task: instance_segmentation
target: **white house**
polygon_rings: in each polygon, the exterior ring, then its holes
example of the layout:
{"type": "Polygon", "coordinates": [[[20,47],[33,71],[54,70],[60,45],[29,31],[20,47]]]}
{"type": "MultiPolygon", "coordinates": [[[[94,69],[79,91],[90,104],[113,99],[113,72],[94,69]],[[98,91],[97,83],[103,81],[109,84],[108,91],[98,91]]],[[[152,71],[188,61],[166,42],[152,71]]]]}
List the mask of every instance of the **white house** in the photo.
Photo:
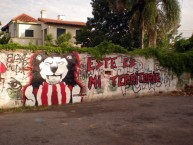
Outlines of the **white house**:
{"type": "Polygon", "coordinates": [[[33,44],[39,45],[42,44],[42,39],[41,30],[41,26],[38,21],[34,18],[28,15],[23,13],[12,19],[11,20],[8,24],[1,28],[2,31],[5,31],[10,34],[8,35],[10,36],[12,41],[15,42],[26,45],[27,43],[28,45],[30,41],[33,41],[33,44]]]}
{"type": "Polygon", "coordinates": [[[35,45],[40,45],[44,44],[44,41],[47,34],[52,34],[52,35],[55,41],[61,34],[70,32],[72,36],[71,42],[74,43],[76,42],[75,37],[80,31],[80,27],[81,28],[86,25],[84,22],[68,21],[64,20],[64,16],[59,14],[57,19],[54,19],[46,18],[46,14],[44,9],[41,12],[41,18],[36,19],[24,13],[14,18],[6,25],[1,28],[2,31],[6,31],[10,36],[12,41],[20,44],[27,45],[31,43],[35,45]]]}

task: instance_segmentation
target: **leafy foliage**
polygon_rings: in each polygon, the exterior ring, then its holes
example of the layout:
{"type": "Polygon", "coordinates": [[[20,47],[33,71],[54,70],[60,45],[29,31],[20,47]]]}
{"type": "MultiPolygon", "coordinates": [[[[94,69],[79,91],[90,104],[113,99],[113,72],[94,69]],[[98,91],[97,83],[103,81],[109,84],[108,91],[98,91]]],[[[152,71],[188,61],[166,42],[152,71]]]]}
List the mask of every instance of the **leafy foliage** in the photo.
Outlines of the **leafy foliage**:
{"type": "MultiPolygon", "coordinates": [[[[93,8],[93,12],[92,13],[94,17],[92,18],[88,18],[87,24],[85,28],[83,28],[81,33],[77,35],[76,39],[78,44],[82,44],[82,46],[87,47],[93,47],[99,44],[104,41],[112,41],[112,42],[128,49],[128,50],[132,50],[137,47],[139,47],[139,33],[138,29],[133,30],[134,24],[133,25],[131,29],[128,24],[129,17],[130,19],[129,14],[127,10],[123,11],[124,12],[112,11],[111,9],[108,0],[92,0],[91,4],[93,8]]],[[[138,27],[137,23],[135,23],[135,27],[138,27]]]]}
{"type": "Polygon", "coordinates": [[[191,72],[192,75],[193,73],[193,63],[190,62],[193,62],[193,51],[188,51],[185,53],[176,53],[178,52],[172,53],[173,52],[166,54],[158,55],[157,57],[161,65],[168,68],[174,72],[179,76],[184,72],[191,72]]]}
{"type": "Polygon", "coordinates": [[[129,24],[132,26],[132,22],[137,20],[138,22],[139,20],[139,27],[133,27],[135,29],[140,29],[141,34],[140,39],[141,37],[141,48],[145,47],[144,46],[144,39],[145,39],[144,35],[147,34],[148,38],[148,47],[156,47],[158,33],[160,33],[159,36],[164,36],[168,34],[169,31],[169,33],[174,32],[173,30],[177,29],[179,23],[180,17],[180,8],[178,0],[127,0],[108,0],[112,8],[112,10],[122,12],[126,10],[124,9],[128,10],[131,16],[131,19],[129,19],[129,24]]]}
{"type": "Polygon", "coordinates": [[[52,34],[47,34],[46,38],[45,36],[45,40],[44,44],[49,46],[52,45],[53,45],[53,39],[54,39],[52,34]]]}
{"type": "Polygon", "coordinates": [[[176,73],[177,76],[179,76],[184,72],[190,72],[193,76],[193,49],[184,53],[174,52],[166,50],[168,49],[159,48],[155,49],[151,48],[147,49],[140,49],[130,53],[130,54],[135,55],[139,55],[147,57],[145,58],[153,57],[157,58],[157,59],[160,63],[160,65],[176,73]]]}
{"type": "Polygon", "coordinates": [[[174,44],[174,49],[179,52],[184,52],[190,50],[192,50],[193,48],[193,34],[189,39],[185,40],[187,39],[181,39],[174,44]]]}
{"type": "Polygon", "coordinates": [[[69,45],[71,45],[70,40],[72,37],[73,36],[69,33],[65,33],[61,35],[57,38],[56,42],[55,40],[57,46],[61,46],[65,47],[69,45]]]}
{"type": "Polygon", "coordinates": [[[108,54],[117,53],[123,53],[127,54],[128,52],[126,49],[118,45],[112,43],[112,42],[105,41],[103,42],[102,42],[98,45],[93,48],[90,48],[88,51],[89,53],[99,59],[100,59],[106,55],[108,54]]]}
{"type": "Polygon", "coordinates": [[[178,27],[179,20],[180,16],[180,8],[178,0],[158,0],[151,0],[147,1],[143,0],[92,0],[91,4],[93,8],[93,18],[88,18],[87,25],[83,28],[81,33],[76,36],[77,44],[82,44],[83,47],[93,47],[99,44],[104,41],[112,41],[112,42],[128,49],[129,50],[133,50],[139,47],[144,48],[144,46],[153,47],[157,47],[157,42],[159,46],[166,46],[165,44],[169,45],[170,38],[175,32],[178,27]]]}
{"type": "Polygon", "coordinates": [[[7,44],[9,42],[10,38],[8,34],[3,32],[0,32],[0,44],[7,44]]]}
{"type": "Polygon", "coordinates": [[[193,47],[189,50],[183,53],[179,52],[174,52],[168,51],[168,49],[159,48],[155,49],[151,48],[145,49],[138,49],[134,51],[130,52],[127,49],[120,46],[112,43],[112,42],[105,41],[94,47],[88,47],[80,48],[69,46],[56,47],[50,46],[37,46],[33,45],[27,46],[22,46],[18,44],[14,43],[7,44],[3,45],[0,45],[0,50],[4,50],[2,49],[9,50],[24,49],[34,51],[44,50],[48,53],[52,52],[61,53],[71,52],[75,51],[79,53],[88,53],[95,57],[96,59],[100,59],[106,55],[109,54],[116,53],[120,53],[127,54],[133,56],[137,55],[138,56],[143,56],[147,58],[154,57],[159,61],[161,66],[165,67],[174,72],[179,76],[184,72],[189,72],[193,75],[193,47]]]}

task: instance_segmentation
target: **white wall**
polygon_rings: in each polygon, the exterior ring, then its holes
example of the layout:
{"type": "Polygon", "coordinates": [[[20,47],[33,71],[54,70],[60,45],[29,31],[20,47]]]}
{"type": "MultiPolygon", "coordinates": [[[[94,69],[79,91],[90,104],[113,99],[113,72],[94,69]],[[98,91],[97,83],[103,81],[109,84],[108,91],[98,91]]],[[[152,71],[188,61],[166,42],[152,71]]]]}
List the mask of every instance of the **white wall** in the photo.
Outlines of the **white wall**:
{"type": "Polygon", "coordinates": [[[76,26],[72,26],[48,25],[41,22],[39,23],[41,24],[19,24],[21,23],[13,24],[15,23],[10,24],[9,28],[9,32],[11,35],[12,41],[18,43],[22,44],[23,45],[28,45],[31,40],[34,45],[42,45],[44,40],[44,30],[47,29],[47,34],[52,34],[55,41],[57,38],[57,28],[61,28],[66,30],[66,34],[67,33],[69,32],[72,36],[71,40],[70,41],[71,43],[75,43],[76,41],[75,37],[76,35],[76,30],[80,30],[81,27],[76,26]],[[25,37],[25,30],[34,30],[34,37],[25,37]]]}
{"type": "MultiPolygon", "coordinates": [[[[80,88],[77,84],[71,91],[75,93],[73,102],[81,102],[81,96],[85,102],[86,101],[98,100],[111,98],[132,97],[147,95],[153,95],[157,93],[169,92],[181,89],[178,85],[178,79],[175,74],[160,66],[158,61],[156,59],[152,58],[147,59],[143,57],[133,57],[128,55],[120,54],[114,54],[106,56],[103,60],[97,60],[91,56],[87,54],[76,54],[77,60],[80,60],[80,65],[77,69],[77,73],[74,78],[79,86],[82,86],[83,90],[84,90],[80,96],[80,88]]],[[[49,57],[49,61],[53,57],[43,55],[41,57],[41,52],[37,52],[36,56],[33,59],[34,53],[26,50],[25,51],[18,50],[16,51],[1,51],[0,56],[0,66],[1,70],[0,83],[0,108],[7,107],[9,108],[12,107],[22,106],[22,94],[33,93],[33,87],[29,88],[31,82],[30,81],[31,70],[34,68],[39,67],[39,64],[31,63],[34,60],[39,63],[42,57],[49,57]],[[15,81],[17,85],[13,86],[9,84],[15,81]],[[24,89],[28,86],[28,90],[24,89]]],[[[59,63],[59,57],[65,57],[61,60],[72,61],[70,64],[74,64],[74,57],[68,57],[74,54],[68,54],[59,56],[55,56],[57,54],[54,54],[54,59],[56,59],[59,63]]],[[[49,65],[40,65],[46,69],[41,75],[45,73],[50,73],[49,65]]],[[[64,62],[58,72],[62,72],[67,69],[65,64],[68,64],[64,62]]],[[[38,89],[38,93],[44,92],[43,90],[45,79],[38,89]]],[[[189,75],[187,75],[185,83],[190,83],[191,80],[189,75]]],[[[69,96],[70,91],[67,87],[65,93],[69,96]]],[[[49,84],[50,90],[46,90],[51,93],[51,89],[53,84],[49,84]]],[[[58,76],[48,77],[51,79],[55,77],[58,81],[58,76]]],[[[66,82],[64,80],[56,85],[59,85],[66,82]]],[[[35,76],[39,75],[40,77],[40,73],[36,72],[35,76]]],[[[58,93],[61,98],[61,94],[59,91],[58,93]]],[[[61,91],[61,88],[56,89],[61,91]]],[[[58,63],[54,63],[55,65],[58,63]]],[[[75,71],[76,69],[72,69],[75,71]]]]}
{"type": "Polygon", "coordinates": [[[72,37],[70,41],[73,43],[77,42],[76,41],[76,39],[74,38],[76,35],[76,30],[80,30],[80,27],[76,26],[66,26],[52,25],[48,25],[43,28],[48,28],[48,32],[47,30],[48,34],[50,34],[48,33],[52,34],[55,40],[57,39],[57,28],[59,28],[66,29],[66,33],[70,32],[69,33],[73,36],[72,37]]]}
{"type": "Polygon", "coordinates": [[[41,25],[33,24],[25,24],[14,23],[10,24],[9,28],[9,32],[11,35],[11,40],[16,43],[18,43],[24,45],[29,45],[29,43],[31,43],[35,45],[42,45],[42,38],[41,25]],[[25,37],[25,30],[33,30],[34,32],[34,37],[25,37]]]}
{"type": "Polygon", "coordinates": [[[37,38],[41,39],[42,38],[41,27],[40,25],[36,25],[30,24],[32,25],[28,24],[17,24],[20,26],[18,27],[19,33],[18,31],[19,35],[20,39],[21,38],[25,37],[26,39],[25,34],[25,30],[34,30],[34,37],[27,37],[30,38],[37,38]]]}
{"type": "MultiPolygon", "coordinates": [[[[155,59],[149,58],[151,59],[146,59],[143,57],[132,57],[128,55],[119,54],[110,55],[106,56],[102,61],[97,62],[97,60],[88,55],[84,55],[80,54],[80,60],[81,60],[80,64],[85,64],[80,66],[79,71],[79,79],[83,80],[86,91],[86,95],[85,100],[95,100],[103,98],[107,98],[122,97],[126,96],[132,97],[146,95],[150,95],[161,92],[168,92],[172,91],[177,90],[178,79],[175,74],[171,73],[166,69],[160,66],[158,61],[155,59]],[[143,77],[150,77],[154,76],[154,80],[145,82],[141,81],[140,83],[140,77],[143,81],[143,77]],[[131,84],[129,86],[126,82],[131,80],[131,84]],[[97,81],[96,87],[93,79],[97,81]],[[114,82],[114,87],[113,85],[114,82]]],[[[144,79],[150,79],[146,78],[144,79]]]]}

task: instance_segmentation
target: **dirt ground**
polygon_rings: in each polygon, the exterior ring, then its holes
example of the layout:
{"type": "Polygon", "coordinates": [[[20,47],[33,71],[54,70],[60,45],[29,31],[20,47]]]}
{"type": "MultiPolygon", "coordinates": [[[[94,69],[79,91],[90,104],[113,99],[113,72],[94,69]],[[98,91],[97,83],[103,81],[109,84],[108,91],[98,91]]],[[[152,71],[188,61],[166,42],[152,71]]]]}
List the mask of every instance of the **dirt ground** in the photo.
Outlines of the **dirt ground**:
{"type": "Polygon", "coordinates": [[[9,113],[0,113],[0,145],[193,145],[193,96],[179,96],[157,96],[134,98],[130,99],[126,98],[124,99],[103,101],[54,107],[50,109],[42,111],[33,111],[9,113]]]}

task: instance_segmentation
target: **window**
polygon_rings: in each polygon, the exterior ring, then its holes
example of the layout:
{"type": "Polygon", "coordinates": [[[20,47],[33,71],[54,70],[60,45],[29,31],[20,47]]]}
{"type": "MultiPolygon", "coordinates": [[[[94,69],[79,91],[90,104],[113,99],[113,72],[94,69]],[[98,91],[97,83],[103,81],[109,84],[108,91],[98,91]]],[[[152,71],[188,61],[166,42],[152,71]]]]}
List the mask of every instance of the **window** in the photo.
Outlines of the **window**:
{"type": "Polygon", "coordinates": [[[66,29],[57,28],[57,38],[61,35],[65,33],[66,31],[66,29]]]}
{"type": "Polygon", "coordinates": [[[25,30],[25,37],[33,37],[34,35],[34,30],[25,30]]]}
{"type": "Polygon", "coordinates": [[[46,39],[47,33],[47,29],[44,29],[44,41],[46,39]]]}
{"type": "Polygon", "coordinates": [[[76,36],[81,33],[81,30],[76,30],[76,36]]]}

